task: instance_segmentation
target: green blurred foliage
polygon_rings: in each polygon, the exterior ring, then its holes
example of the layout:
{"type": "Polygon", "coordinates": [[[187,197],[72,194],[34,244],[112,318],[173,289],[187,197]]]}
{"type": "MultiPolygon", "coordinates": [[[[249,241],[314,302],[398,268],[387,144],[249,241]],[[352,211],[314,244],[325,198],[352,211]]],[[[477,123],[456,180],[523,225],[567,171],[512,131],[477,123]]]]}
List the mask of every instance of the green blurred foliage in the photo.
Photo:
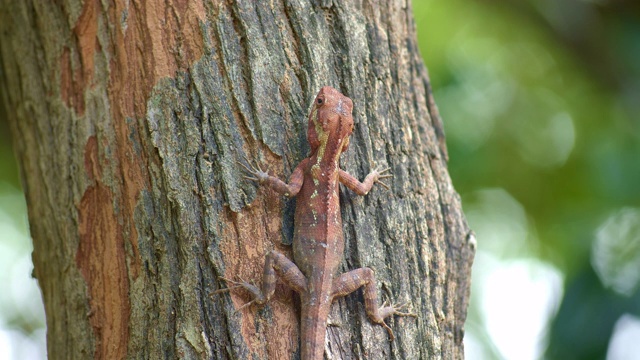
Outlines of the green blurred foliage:
{"type": "MultiPolygon", "coordinates": [[[[428,68],[437,104],[444,120],[450,157],[449,168],[454,183],[461,196],[470,224],[478,232],[478,248],[501,258],[535,258],[550,264],[564,273],[564,294],[555,319],[550,324],[547,359],[603,359],[614,324],[624,312],[638,315],[639,296],[637,282],[631,293],[622,296],[604,285],[592,268],[594,239],[604,221],[621,209],[640,207],[640,3],[632,1],[505,0],[483,1],[459,0],[413,2],[420,48],[428,68]],[[495,236],[496,231],[507,235],[495,236]]],[[[485,344],[487,353],[501,357],[486,333],[476,294],[473,290],[468,326],[485,344]]],[[[637,240],[633,235],[612,234],[630,243],[637,240]]],[[[474,275],[482,270],[474,266],[474,275]]]]}

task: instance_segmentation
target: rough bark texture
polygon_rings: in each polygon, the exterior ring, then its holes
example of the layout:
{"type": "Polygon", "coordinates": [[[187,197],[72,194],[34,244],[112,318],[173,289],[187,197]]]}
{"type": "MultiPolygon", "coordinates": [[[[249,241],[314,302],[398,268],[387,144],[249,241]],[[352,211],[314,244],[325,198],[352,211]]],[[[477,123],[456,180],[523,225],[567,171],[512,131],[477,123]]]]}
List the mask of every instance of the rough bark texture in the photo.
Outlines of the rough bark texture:
{"type": "Polygon", "coordinates": [[[391,191],[376,189],[363,199],[343,188],[341,192],[346,248],[342,271],[364,266],[375,269],[381,296],[406,302],[419,318],[395,318],[390,321],[398,339],[388,343],[385,330],[366,319],[360,291],[334,304],[328,333],[326,354],[329,359],[460,359],[474,245],[446,168],[447,158],[441,121],[431,95],[426,70],[418,53],[410,4],[404,1],[333,1],[277,0],[255,4],[250,1],[121,0],[111,1],[86,0],[32,1],[0,0],[0,86],[23,176],[34,246],[35,275],[41,287],[47,315],[49,358],[95,358],[102,359],[141,358],[298,359],[299,301],[292,291],[281,286],[268,306],[234,312],[248,298],[241,292],[210,297],[209,293],[223,286],[218,277],[260,279],[265,253],[272,248],[290,255],[293,203],[244,179],[237,162],[244,155],[266,165],[272,173],[285,179],[309,150],[305,137],[307,109],[320,86],[332,85],[353,100],[355,129],[350,148],[342,159],[342,167],[362,179],[376,161],[392,168],[391,191]]]}

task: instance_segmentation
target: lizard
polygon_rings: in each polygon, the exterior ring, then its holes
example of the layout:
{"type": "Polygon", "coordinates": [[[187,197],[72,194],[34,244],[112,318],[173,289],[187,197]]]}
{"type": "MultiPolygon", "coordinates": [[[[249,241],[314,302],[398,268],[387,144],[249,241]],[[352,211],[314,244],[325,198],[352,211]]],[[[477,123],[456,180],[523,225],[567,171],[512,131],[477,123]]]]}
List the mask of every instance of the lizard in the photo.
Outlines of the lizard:
{"type": "Polygon", "coordinates": [[[307,139],[311,148],[310,155],[299,163],[291,175],[288,183],[270,175],[245,157],[246,164],[238,162],[248,174],[245,178],[267,186],[287,197],[296,197],[296,208],[294,218],[293,261],[273,249],[266,256],[261,289],[252,283],[221,278],[232,286],[213,292],[218,293],[241,287],[250,293],[252,300],[240,307],[237,311],[252,304],[265,304],[274,294],[277,276],[301,296],[301,360],[323,360],[327,320],[332,300],[347,295],[364,286],[365,310],[371,321],[384,327],[388,333],[391,342],[394,338],[393,332],[383,319],[395,314],[401,316],[417,316],[414,314],[400,311],[404,305],[383,305],[379,308],[374,271],[367,267],[357,269],[338,275],[337,271],[343,257],[344,242],[339,200],[339,184],[341,183],[359,195],[366,195],[376,182],[388,189],[382,179],[390,177],[389,168],[375,168],[362,182],[339,167],[339,159],[342,153],[347,150],[354,125],[352,114],[353,101],[332,87],[326,86],[321,88],[314,101],[309,116],[307,139]]]}

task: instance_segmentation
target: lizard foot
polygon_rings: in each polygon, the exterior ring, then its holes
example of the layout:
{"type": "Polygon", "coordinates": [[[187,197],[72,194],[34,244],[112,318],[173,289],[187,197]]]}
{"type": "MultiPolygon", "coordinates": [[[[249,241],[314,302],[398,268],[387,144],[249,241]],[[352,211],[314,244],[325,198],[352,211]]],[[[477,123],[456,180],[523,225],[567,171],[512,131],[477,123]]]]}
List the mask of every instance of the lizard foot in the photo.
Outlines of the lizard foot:
{"type": "Polygon", "coordinates": [[[389,185],[382,181],[381,179],[390,178],[394,176],[390,173],[387,172],[391,171],[389,167],[377,166],[374,170],[374,172],[378,174],[378,175],[375,181],[385,188],[386,190],[390,189],[389,185]]]}
{"type": "Polygon", "coordinates": [[[382,306],[378,309],[378,313],[380,317],[380,321],[377,323],[384,327],[387,331],[389,335],[389,341],[394,341],[395,337],[392,330],[384,321],[385,318],[392,315],[405,316],[417,317],[417,315],[413,313],[399,311],[407,306],[405,303],[386,305],[389,304],[385,301],[382,306]]]}
{"type": "Polygon", "coordinates": [[[236,313],[247,307],[255,303],[260,304],[258,305],[265,304],[266,300],[259,288],[254,283],[250,283],[241,279],[238,281],[233,280],[223,277],[218,277],[228,283],[232,284],[232,286],[222,289],[217,290],[211,293],[211,295],[222,293],[229,292],[235,289],[240,288],[244,289],[250,293],[252,297],[252,300],[244,304],[237,309],[236,308],[236,313]]]}
{"type": "Polygon", "coordinates": [[[227,278],[221,277],[218,278],[221,279],[228,283],[231,283],[233,286],[216,290],[210,293],[212,295],[216,295],[222,293],[229,292],[237,288],[243,287],[244,281],[240,279],[240,282],[232,280],[227,278]]]}
{"type": "Polygon", "coordinates": [[[250,160],[244,155],[242,156],[247,164],[245,165],[242,161],[237,161],[237,164],[241,166],[247,173],[252,176],[248,176],[244,175],[243,178],[261,183],[262,183],[269,177],[268,173],[261,168],[259,164],[256,164],[250,160]]]}
{"type": "Polygon", "coordinates": [[[413,313],[408,312],[404,312],[398,311],[407,307],[407,303],[401,303],[397,304],[392,304],[390,307],[394,309],[393,315],[403,316],[418,317],[418,315],[413,313]]]}

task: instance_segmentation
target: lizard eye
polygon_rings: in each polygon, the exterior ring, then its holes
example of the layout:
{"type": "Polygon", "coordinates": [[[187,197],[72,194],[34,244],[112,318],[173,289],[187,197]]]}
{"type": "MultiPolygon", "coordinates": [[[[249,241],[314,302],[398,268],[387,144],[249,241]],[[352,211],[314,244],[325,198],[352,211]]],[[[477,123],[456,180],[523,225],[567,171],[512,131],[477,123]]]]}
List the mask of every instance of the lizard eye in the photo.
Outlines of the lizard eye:
{"type": "Polygon", "coordinates": [[[322,105],[323,103],[323,99],[319,98],[316,100],[316,101],[318,105],[322,105]]]}

